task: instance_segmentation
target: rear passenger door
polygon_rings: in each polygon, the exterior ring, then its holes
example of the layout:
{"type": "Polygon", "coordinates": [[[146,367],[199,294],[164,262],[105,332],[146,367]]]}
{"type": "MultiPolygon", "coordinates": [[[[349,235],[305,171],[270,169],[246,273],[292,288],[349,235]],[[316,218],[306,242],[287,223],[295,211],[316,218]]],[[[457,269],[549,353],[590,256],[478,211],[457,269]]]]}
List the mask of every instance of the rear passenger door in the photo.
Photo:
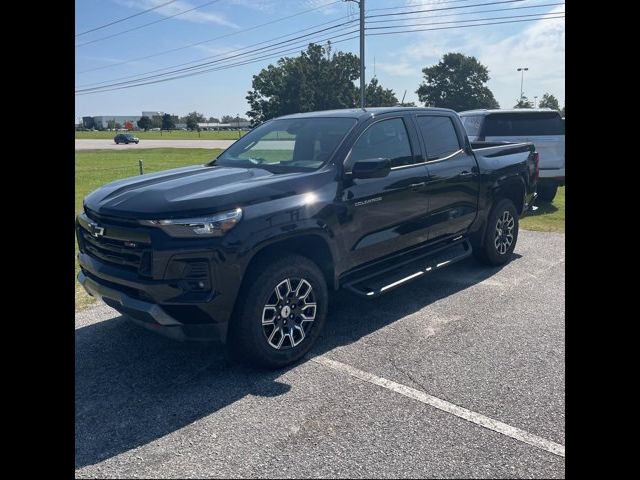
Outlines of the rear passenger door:
{"type": "Polygon", "coordinates": [[[415,115],[415,119],[426,154],[428,175],[426,187],[426,193],[429,200],[428,222],[429,226],[429,240],[439,239],[461,233],[471,225],[477,214],[479,190],[479,172],[475,157],[466,150],[464,132],[457,128],[453,116],[444,113],[438,114],[415,115]]]}

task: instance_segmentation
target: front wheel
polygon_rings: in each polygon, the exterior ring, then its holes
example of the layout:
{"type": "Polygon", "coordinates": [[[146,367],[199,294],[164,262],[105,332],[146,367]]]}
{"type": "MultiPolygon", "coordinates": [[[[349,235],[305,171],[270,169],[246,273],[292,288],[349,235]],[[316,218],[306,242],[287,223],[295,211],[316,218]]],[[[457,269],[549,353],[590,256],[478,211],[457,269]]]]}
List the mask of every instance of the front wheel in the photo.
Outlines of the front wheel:
{"type": "Polygon", "coordinates": [[[487,221],[487,226],[482,244],[474,245],[473,253],[477,259],[483,263],[495,266],[507,263],[511,258],[517,241],[519,226],[519,221],[516,209],[514,203],[508,199],[499,199],[490,212],[487,221]]]}
{"type": "Polygon", "coordinates": [[[303,256],[284,253],[281,258],[270,262],[263,261],[253,267],[249,273],[247,280],[238,295],[236,314],[230,326],[229,341],[230,353],[234,359],[262,368],[281,368],[298,360],[312,348],[324,324],[328,306],[328,290],[323,274],[315,263],[303,256]]]}

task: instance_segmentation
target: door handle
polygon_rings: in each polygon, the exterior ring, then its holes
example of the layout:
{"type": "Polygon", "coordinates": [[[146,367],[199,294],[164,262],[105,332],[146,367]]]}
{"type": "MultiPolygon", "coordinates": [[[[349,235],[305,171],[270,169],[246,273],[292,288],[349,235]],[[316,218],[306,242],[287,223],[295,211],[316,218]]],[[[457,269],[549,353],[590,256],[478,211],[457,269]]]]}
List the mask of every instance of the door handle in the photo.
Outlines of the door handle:
{"type": "Polygon", "coordinates": [[[465,171],[467,170],[463,171],[458,175],[461,176],[466,176],[473,175],[473,172],[469,171],[465,171]]]}
{"type": "Polygon", "coordinates": [[[415,183],[410,185],[410,188],[414,190],[420,189],[426,185],[426,182],[421,182],[419,183],[415,183]]]}

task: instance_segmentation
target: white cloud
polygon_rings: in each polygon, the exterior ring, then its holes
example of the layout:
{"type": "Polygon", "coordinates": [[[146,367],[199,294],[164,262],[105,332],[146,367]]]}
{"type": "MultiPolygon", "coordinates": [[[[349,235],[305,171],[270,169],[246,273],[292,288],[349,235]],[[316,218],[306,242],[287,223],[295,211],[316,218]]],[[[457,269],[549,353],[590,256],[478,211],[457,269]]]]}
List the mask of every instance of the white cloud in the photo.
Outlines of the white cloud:
{"type": "MultiPolygon", "coordinates": [[[[228,20],[223,14],[214,12],[207,10],[207,6],[202,9],[198,9],[173,17],[173,19],[198,23],[209,23],[221,25],[233,28],[241,28],[236,24],[228,20]]],[[[191,2],[180,0],[157,9],[153,13],[168,17],[193,8],[204,3],[192,4],[191,2]]],[[[166,0],[116,0],[116,3],[138,10],[145,10],[161,4],[166,3],[166,0]]],[[[215,8],[215,2],[210,8],[215,8]]]]}

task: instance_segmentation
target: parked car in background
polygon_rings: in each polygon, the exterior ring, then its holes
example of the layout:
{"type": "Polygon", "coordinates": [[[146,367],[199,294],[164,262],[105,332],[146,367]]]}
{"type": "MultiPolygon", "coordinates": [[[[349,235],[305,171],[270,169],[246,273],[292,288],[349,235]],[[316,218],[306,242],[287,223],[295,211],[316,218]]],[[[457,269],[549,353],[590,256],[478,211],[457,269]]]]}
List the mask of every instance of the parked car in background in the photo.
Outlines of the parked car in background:
{"type": "Polygon", "coordinates": [[[126,144],[133,143],[138,144],[140,140],[136,137],[130,134],[119,134],[114,137],[114,142],[117,144],[123,143],[126,144]]]}
{"type": "Polygon", "coordinates": [[[539,159],[532,143],[470,143],[457,114],[449,109],[388,107],[301,113],[270,120],[249,132],[209,163],[117,180],[87,195],[77,219],[79,282],[91,294],[146,328],[179,339],[227,341],[236,356],[263,367],[279,368],[298,360],[313,346],[326,319],[329,293],[342,287],[364,298],[371,299],[474,254],[482,263],[496,266],[510,261],[517,241],[519,218],[534,203],[539,159]]]}
{"type": "Polygon", "coordinates": [[[564,120],[558,111],[545,108],[538,109],[482,110],[463,111],[459,113],[464,127],[471,142],[481,141],[492,142],[502,141],[517,142],[533,142],[540,157],[540,177],[537,187],[538,198],[543,201],[552,202],[557,192],[557,187],[565,184],[565,137],[564,120]]]}

